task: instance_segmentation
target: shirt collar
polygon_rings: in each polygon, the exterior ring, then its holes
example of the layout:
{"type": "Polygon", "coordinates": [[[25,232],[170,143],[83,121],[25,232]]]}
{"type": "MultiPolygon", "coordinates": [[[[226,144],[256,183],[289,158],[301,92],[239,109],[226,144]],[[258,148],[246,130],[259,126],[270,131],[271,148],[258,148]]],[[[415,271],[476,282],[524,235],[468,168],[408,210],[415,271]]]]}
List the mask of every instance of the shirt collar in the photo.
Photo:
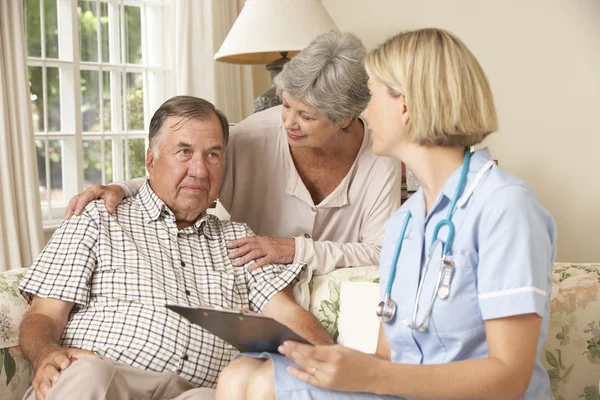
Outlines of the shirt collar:
{"type": "MultiPolygon", "coordinates": [[[[468,169],[468,173],[466,178],[464,187],[462,191],[459,195],[459,197],[466,192],[475,176],[484,165],[487,162],[492,159],[487,147],[472,153],[468,169]]],[[[462,171],[463,166],[461,165],[451,176],[444,187],[442,193],[450,201],[454,198],[462,171]]]]}
{"type": "MultiPolygon", "coordinates": [[[[175,219],[174,214],[150,187],[149,180],[147,180],[145,184],[140,188],[137,197],[141,207],[143,216],[146,223],[159,220],[161,217],[175,219]]],[[[191,228],[195,231],[200,231],[204,223],[206,222],[208,214],[204,211],[198,217],[191,228]]]]}
{"type": "MultiPolygon", "coordinates": [[[[459,196],[459,198],[469,189],[472,182],[476,179],[476,175],[487,162],[492,159],[491,155],[487,147],[473,152],[470,161],[467,175],[462,193],[459,196]]],[[[435,210],[440,206],[445,207],[454,198],[462,170],[462,164],[453,173],[447,181],[442,190],[441,194],[436,200],[432,209],[427,218],[434,214],[435,210]]],[[[425,198],[420,187],[410,198],[405,204],[406,208],[410,209],[413,216],[419,220],[425,217],[425,198]]]]}
{"type": "MultiPolygon", "coordinates": [[[[358,163],[361,156],[371,145],[371,138],[368,132],[368,127],[367,122],[364,118],[359,118],[362,122],[364,127],[363,134],[363,139],[358,153],[351,168],[339,185],[319,204],[319,207],[326,208],[343,207],[349,203],[349,189],[355,169],[358,168],[358,163]]],[[[281,128],[282,139],[288,153],[291,166],[290,170],[292,173],[288,178],[288,182],[286,188],[287,193],[300,199],[309,204],[314,205],[311,197],[300,177],[293,163],[287,140],[287,134],[282,121],[281,128]]]]}

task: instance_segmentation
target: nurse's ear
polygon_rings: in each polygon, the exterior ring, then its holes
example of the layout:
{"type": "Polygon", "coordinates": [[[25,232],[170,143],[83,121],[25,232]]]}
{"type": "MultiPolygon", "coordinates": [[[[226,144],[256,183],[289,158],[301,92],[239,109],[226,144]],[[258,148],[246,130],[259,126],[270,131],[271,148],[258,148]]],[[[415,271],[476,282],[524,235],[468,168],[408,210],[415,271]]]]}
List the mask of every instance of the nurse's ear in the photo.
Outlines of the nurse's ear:
{"type": "Polygon", "coordinates": [[[404,125],[406,126],[409,124],[410,120],[410,114],[407,105],[405,96],[402,92],[399,97],[400,104],[401,110],[401,117],[404,125]]]}

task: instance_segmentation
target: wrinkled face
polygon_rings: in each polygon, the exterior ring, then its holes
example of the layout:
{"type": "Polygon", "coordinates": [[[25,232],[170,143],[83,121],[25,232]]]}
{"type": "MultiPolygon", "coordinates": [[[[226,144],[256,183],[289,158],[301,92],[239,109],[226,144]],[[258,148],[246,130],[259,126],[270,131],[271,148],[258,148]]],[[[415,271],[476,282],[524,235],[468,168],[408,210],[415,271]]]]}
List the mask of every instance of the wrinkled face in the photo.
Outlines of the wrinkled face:
{"type": "Polygon", "coordinates": [[[288,138],[288,142],[291,147],[305,147],[316,148],[327,147],[341,136],[340,129],[340,125],[332,125],[328,119],[322,116],[320,112],[315,107],[308,105],[296,100],[285,92],[282,95],[283,100],[282,111],[282,117],[288,138]]]}
{"type": "Polygon", "coordinates": [[[178,221],[183,217],[193,221],[214,202],[219,192],[224,153],[224,142],[221,124],[216,116],[203,120],[193,119],[188,121],[182,126],[175,126],[182,118],[178,116],[169,116],[163,123],[158,158],[154,153],[151,147],[147,150],[146,166],[149,172],[151,188],[175,214],[178,221]]]}
{"type": "Polygon", "coordinates": [[[371,95],[370,101],[366,110],[366,114],[373,143],[372,149],[376,154],[381,155],[392,156],[397,153],[398,148],[406,141],[405,132],[409,118],[403,95],[395,97],[390,94],[387,86],[374,78],[370,78],[368,84],[371,95]]]}

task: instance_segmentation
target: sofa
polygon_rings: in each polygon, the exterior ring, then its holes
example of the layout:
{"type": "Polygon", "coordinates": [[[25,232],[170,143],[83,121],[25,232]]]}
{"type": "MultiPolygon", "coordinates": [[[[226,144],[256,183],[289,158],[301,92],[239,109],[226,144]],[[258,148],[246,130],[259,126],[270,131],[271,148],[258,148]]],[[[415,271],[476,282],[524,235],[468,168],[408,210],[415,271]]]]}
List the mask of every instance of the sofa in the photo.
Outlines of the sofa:
{"type": "MultiPolygon", "coordinates": [[[[549,375],[555,400],[600,400],[599,386],[600,374],[600,264],[580,264],[556,263],[553,268],[553,283],[551,299],[551,316],[549,334],[544,347],[543,361],[549,375]]],[[[373,352],[377,341],[378,321],[374,314],[374,309],[379,297],[379,272],[377,266],[340,269],[323,276],[315,276],[308,282],[309,308],[327,331],[337,342],[367,352],[373,352]]],[[[27,270],[22,269],[0,273],[0,400],[20,399],[30,384],[33,373],[31,366],[18,347],[18,326],[28,306],[16,289],[27,270]]]]}

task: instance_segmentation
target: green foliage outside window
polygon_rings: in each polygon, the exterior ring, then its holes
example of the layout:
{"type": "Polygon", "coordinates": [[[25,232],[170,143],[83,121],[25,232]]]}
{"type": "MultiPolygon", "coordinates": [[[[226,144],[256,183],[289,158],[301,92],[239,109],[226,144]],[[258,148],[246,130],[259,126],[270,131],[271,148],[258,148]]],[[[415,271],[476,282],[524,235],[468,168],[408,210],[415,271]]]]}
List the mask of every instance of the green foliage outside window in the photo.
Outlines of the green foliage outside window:
{"type": "MultiPolygon", "coordinates": [[[[100,89],[100,72],[82,69],[80,76],[83,131],[101,132],[100,118],[102,118],[104,131],[110,131],[116,127],[115,121],[111,121],[111,105],[110,96],[111,72],[107,71],[102,72],[103,83],[100,89]],[[103,104],[103,112],[100,116],[100,100],[103,104]]],[[[80,57],[82,61],[109,62],[109,51],[108,34],[109,30],[108,5],[100,2],[100,16],[97,12],[96,1],[79,0],[78,11],[80,35],[80,57]],[[97,36],[101,34],[100,61],[98,55],[97,36]]],[[[45,130],[43,113],[47,113],[48,131],[60,131],[60,89],[57,68],[47,68],[47,110],[44,110],[42,67],[29,67],[29,78],[34,114],[34,129],[39,132],[45,130]]],[[[144,131],[144,106],[143,75],[139,73],[126,73],[123,82],[128,120],[123,121],[123,129],[144,131]]],[[[139,7],[125,6],[125,63],[138,64],[142,62],[141,12],[139,7]]],[[[41,57],[40,0],[24,0],[28,57],[41,57]]],[[[44,0],[45,52],[47,58],[58,58],[58,24],[56,0],[44,0]]],[[[83,148],[84,179],[88,183],[100,183],[102,163],[101,142],[88,140],[84,137],[83,148]]],[[[145,176],[145,146],[144,139],[130,138],[125,154],[129,159],[130,177],[145,176]]],[[[52,188],[62,188],[62,169],[54,167],[60,165],[60,146],[49,146],[52,188]]],[[[112,139],[107,135],[105,139],[105,172],[107,182],[111,182],[113,178],[112,153],[116,146],[125,146],[124,138],[112,139]]],[[[45,147],[41,141],[36,141],[37,146],[40,186],[46,186],[46,174],[44,169],[45,147]]]]}

